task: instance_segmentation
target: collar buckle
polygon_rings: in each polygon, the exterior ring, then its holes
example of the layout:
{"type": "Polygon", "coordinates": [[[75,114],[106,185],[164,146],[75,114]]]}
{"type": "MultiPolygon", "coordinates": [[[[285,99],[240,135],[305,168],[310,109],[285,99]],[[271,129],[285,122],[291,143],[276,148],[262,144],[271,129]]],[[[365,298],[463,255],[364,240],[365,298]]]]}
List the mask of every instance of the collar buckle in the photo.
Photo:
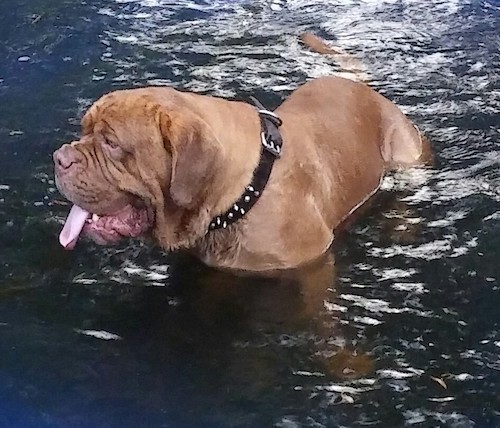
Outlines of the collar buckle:
{"type": "Polygon", "coordinates": [[[282,143],[283,143],[279,128],[282,124],[281,118],[276,114],[266,109],[259,109],[258,112],[262,124],[261,141],[263,148],[277,158],[281,156],[282,143]]]}
{"type": "Polygon", "coordinates": [[[281,144],[277,144],[274,140],[273,142],[272,136],[268,135],[268,136],[263,132],[261,132],[261,143],[264,149],[268,152],[275,156],[275,157],[280,158],[281,154],[281,144]]]}

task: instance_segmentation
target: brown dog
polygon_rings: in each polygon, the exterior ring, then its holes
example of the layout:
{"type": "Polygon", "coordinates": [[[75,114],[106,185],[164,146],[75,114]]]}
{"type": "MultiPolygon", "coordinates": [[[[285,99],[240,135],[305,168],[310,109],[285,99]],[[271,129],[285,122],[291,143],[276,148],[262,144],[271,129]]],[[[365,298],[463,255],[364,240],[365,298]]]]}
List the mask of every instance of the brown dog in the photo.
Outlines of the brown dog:
{"type": "Polygon", "coordinates": [[[60,192],[74,204],[60,237],[61,244],[72,249],[82,230],[99,244],[114,243],[124,236],[136,237],[150,232],[159,244],[167,250],[192,249],[207,265],[257,271],[291,268],[312,260],[324,253],[331,244],[335,227],[375,193],[387,169],[414,165],[421,161],[426,144],[415,127],[394,104],[364,84],[334,77],[325,77],[308,82],[293,92],[275,112],[284,121],[280,129],[283,140],[281,157],[275,160],[269,180],[256,203],[242,218],[225,228],[209,230],[212,219],[228,211],[248,188],[261,157],[261,121],[257,110],[250,104],[179,91],[168,87],[154,87],[116,91],[102,97],[88,111],[82,121],[82,138],[54,152],[56,182],[60,192]]]}

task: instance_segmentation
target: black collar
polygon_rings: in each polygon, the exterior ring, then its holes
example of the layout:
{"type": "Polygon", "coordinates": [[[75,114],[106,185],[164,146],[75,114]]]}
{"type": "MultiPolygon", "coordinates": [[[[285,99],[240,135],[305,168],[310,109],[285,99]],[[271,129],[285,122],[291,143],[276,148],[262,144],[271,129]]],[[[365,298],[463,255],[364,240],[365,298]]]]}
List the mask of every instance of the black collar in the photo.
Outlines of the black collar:
{"type": "Polygon", "coordinates": [[[209,231],[222,228],[226,228],[240,219],[250,210],[260,197],[269,179],[274,161],[281,156],[282,146],[283,143],[279,128],[282,124],[281,119],[274,113],[265,109],[263,105],[256,99],[251,97],[252,101],[258,109],[261,125],[261,154],[259,164],[255,170],[251,183],[247,185],[243,194],[232,206],[229,210],[224,213],[213,218],[209,226],[209,231]]]}

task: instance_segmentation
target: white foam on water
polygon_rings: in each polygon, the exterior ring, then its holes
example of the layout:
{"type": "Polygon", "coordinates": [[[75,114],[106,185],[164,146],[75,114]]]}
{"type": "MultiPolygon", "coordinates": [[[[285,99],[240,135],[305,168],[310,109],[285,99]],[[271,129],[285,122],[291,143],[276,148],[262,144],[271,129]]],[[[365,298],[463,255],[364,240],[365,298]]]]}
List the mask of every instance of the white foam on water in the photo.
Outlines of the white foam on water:
{"type": "Polygon", "coordinates": [[[344,313],[348,311],[348,308],[344,306],[329,302],[325,300],[324,303],[325,308],[329,311],[332,312],[340,312],[344,313]]]}
{"type": "Polygon", "coordinates": [[[390,191],[401,191],[416,190],[427,184],[434,175],[436,173],[430,169],[418,167],[415,167],[404,170],[398,170],[386,176],[382,183],[381,190],[390,191]]]}
{"type": "MultiPolygon", "coordinates": [[[[426,408],[420,408],[418,409],[413,409],[404,411],[403,414],[405,418],[405,425],[412,425],[421,426],[422,423],[426,421],[433,426],[435,424],[428,420],[431,419],[445,426],[456,427],[472,427],[477,426],[475,422],[464,415],[457,412],[448,412],[448,413],[433,411],[426,408]]],[[[454,397],[444,397],[442,398],[438,398],[428,399],[431,401],[444,403],[454,401],[454,397]]]]}
{"type": "Polygon", "coordinates": [[[448,396],[446,397],[434,397],[428,398],[428,401],[435,402],[443,403],[453,401],[457,398],[449,396],[448,396]]]}
{"type": "Polygon", "coordinates": [[[427,227],[447,228],[454,225],[457,221],[465,219],[471,211],[470,209],[462,209],[455,211],[449,211],[445,214],[444,218],[437,220],[431,221],[427,223],[427,227]]]}
{"type": "Polygon", "coordinates": [[[75,283],[86,285],[90,285],[95,284],[99,281],[97,279],[93,278],[75,277],[72,282],[75,283]]]}
{"type": "Polygon", "coordinates": [[[414,275],[418,273],[418,270],[414,268],[410,268],[405,270],[397,268],[385,268],[381,269],[377,268],[372,270],[373,274],[379,278],[378,281],[386,281],[396,279],[409,278],[414,275]]]}
{"type": "Polygon", "coordinates": [[[325,374],[320,372],[312,372],[300,370],[296,370],[298,371],[294,371],[293,374],[298,376],[317,377],[325,377],[325,374]]]}
{"type": "Polygon", "coordinates": [[[484,221],[499,220],[500,218],[500,211],[496,211],[496,212],[490,215],[486,216],[483,220],[484,221]]]}
{"type": "Polygon", "coordinates": [[[168,265],[153,264],[149,266],[139,266],[131,261],[129,260],[124,262],[119,269],[109,269],[106,271],[109,278],[113,281],[123,284],[130,284],[135,281],[140,280],[140,283],[144,285],[159,287],[168,285],[169,276],[170,278],[168,265]]]}
{"type": "MultiPolygon", "coordinates": [[[[297,420],[298,418],[294,415],[287,415],[282,417],[280,421],[279,421],[274,425],[278,428],[302,428],[303,425],[297,420]]],[[[315,423],[315,427],[320,428],[326,427],[324,425],[317,423],[315,423]]]]}
{"type": "Polygon", "coordinates": [[[439,181],[433,186],[424,186],[413,194],[400,199],[404,202],[411,204],[433,203],[439,205],[473,196],[483,195],[497,202],[500,202],[500,189],[498,180],[489,178],[482,176],[468,177],[461,171],[445,171],[435,175],[439,181]]]}
{"type": "Polygon", "coordinates": [[[119,335],[102,330],[85,330],[75,329],[75,332],[88,336],[103,340],[120,340],[122,339],[119,335]]]}
{"type": "MultiPolygon", "coordinates": [[[[400,20],[387,17],[376,16],[376,12],[388,7],[392,3],[384,1],[344,2],[317,1],[257,2],[255,9],[238,2],[216,1],[201,5],[188,2],[176,2],[137,0],[116,3],[132,3],[141,6],[135,9],[103,8],[100,13],[129,21],[130,25],[121,33],[109,31],[107,36],[125,44],[138,44],[154,51],[208,53],[216,57],[217,61],[184,69],[182,85],[188,85],[188,89],[206,90],[218,94],[231,92],[223,81],[238,82],[242,87],[251,89],[256,86],[277,87],[287,91],[298,85],[289,78],[299,71],[311,78],[335,73],[340,71],[331,58],[310,51],[298,43],[297,36],[300,32],[311,30],[310,22],[315,22],[334,39],[336,44],[369,63],[362,53],[376,53],[391,51],[404,51],[408,46],[430,42],[445,33],[453,23],[449,15],[455,13],[466,3],[447,1],[434,4],[431,11],[422,3],[409,1],[403,2],[404,9],[412,16],[413,20],[400,20]],[[208,17],[179,22],[170,18],[176,11],[185,9],[199,10],[207,13],[208,17]],[[268,46],[254,46],[251,41],[252,37],[263,37],[275,38],[268,46]],[[240,39],[242,35],[250,41],[243,44],[227,44],[227,39],[240,39]],[[275,81],[281,77],[287,78],[287,82],[277,86],[275,81]],[[260,58],[254,54],[268,54],[260,58]]],[[[390,59],[394,70],[404,69],[399,78],[429,74],[432,70],[444,73],[455,59],[454,55],[443,52],[432,52],[415,56],[398,54],[390,59]]],[[[482,68],[475,66],[474,72],[482,68]]],[[[170,68],[173,63],[165,63],[170,68]]]]}
{"type": "Polygon", "coordinates": [[[404,379],[416,377],[420,377],[424,372],[424,370],[411,368],[406,368],[405,370],[385,369],[378,370],[377,373],[380,378],[400,379],[404,379]]]}
{"type": "Polygon", "coordinates": [[[397,291],[401,291],[408,292],[412,294],[421,294],[428,293],[429,291],[423,283],[412,283],[410,282],[406,283],[400,282],[395,283],[391,284],[391,288],[392,288],[397,291]]]}
{"type": "Polygon", "coordinates": [[[338,384],[328,384],[330,385],[318,386],[315,389],[328,391],[330,392],[343,393],[354,395],[370,391],[374,390],[373,389],[372,387],[357,387],[359,388],[338,384]]]}
{"type": "Polygon", "coordinates": [[[407,410],[403,412],[403,414],[405,419],[406,425],[418,425],[426,421],[426,416],[422,411],[416,410],[407,410]]]}
{"type": "Polygon", "coordinates": [[[474,376],[468,373],[461,373],[456,375],[450,374],[447,375],[447,378],[450,378],[454,380],[462,382],[465,381],[469,381],[477,379],[481,379],[484,377],[482,376],[474,376]]]}
{"type": "Polygon", "coordinates": [[[478,246],[478,238],[474,237],[461,244],[458,241],[458,237],[451,235],[446,235],[443,238],[419,245],[403,245],[395,244],[390,247],[384,248],[373,248],[366,250],[372,257],[386,258],[390,258],[398,256],[402,256],[419,259],[428,260],[433,260],[445,258],[456,258],[467,254],[472,249],[478,246]]]}
{"type": "Polygon", "coordinates": [[[383,322],[374,318],[366,316],[355,316],[352,318],[354,322],[366,325],[375,326],[382,324],[383,322]]]}
{"type": "Polygon", "coordinates": [[[135,267],[127,266],[123,268],[123,271],[129,275],[142,277],[144,279],[153,281],[164,280],[168,278],[168,275],[148,270],[144,268],[140,267],[135,267]]]}
{"type": "Polygon", "coordinates": [[[454,411],[455,412],[450,412],[446,413],[442,412],[430,412],[429,410],[428,415],[433,418],[437,421],[442,424],[446,424],[447,426],[458,427],[458,426],[463,427],[473,427],[476,425],[474,421],[470,419],[466,416],[454,411]]]}
{"type": "Polygon", "coordinates": [[[367,310],[371,312],[378,313],[400,313],[405,312],[405,309],[394,308],[390,307],[389,303],[383,300],[379,299],[372,299],[357,295],[349,294],[340,294],[339,299],[345,300],[353,303],[354,305],[362,307],[367,310]]]}

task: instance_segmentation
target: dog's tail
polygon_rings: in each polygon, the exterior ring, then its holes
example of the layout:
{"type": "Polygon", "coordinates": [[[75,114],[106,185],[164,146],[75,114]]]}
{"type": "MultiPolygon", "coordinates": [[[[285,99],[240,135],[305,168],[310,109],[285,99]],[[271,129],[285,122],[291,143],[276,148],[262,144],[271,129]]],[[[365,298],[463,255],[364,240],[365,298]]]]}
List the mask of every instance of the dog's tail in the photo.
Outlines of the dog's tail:
{"type": "Polygon", "coordinates": [[[326,55],[330,55],[340,67],[342,71],[342,75],[353,80],[365,82],[370,80],[366,72],[366,68],[360,60],[338,47],[330,45],[324,40],[310,32],[303,32],[300,36],[301,41],[314,52],[326,55]]]}

